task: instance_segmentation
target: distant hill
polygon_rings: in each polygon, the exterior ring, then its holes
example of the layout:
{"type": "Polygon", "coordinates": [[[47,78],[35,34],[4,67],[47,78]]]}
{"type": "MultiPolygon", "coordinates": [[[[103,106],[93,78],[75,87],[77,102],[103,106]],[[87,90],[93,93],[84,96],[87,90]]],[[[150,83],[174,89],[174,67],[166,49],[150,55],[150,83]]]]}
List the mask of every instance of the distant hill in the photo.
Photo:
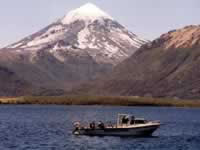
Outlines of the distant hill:
{"type": "Polygon", "coordinates": [[[75,93],[89,94],[96,95],[122,95],[137,96],[160,97],[168,97],[186,99],[200,99],[200,31],[200,26],[196,25],[192,25],[181,29],[171,31],[167,33],[162,35],[157,39],[150,43],[143,46],[137,52],[120,64],[116,66],[112,72],[96,81],[81,88],[74,90],[75,93]]]}

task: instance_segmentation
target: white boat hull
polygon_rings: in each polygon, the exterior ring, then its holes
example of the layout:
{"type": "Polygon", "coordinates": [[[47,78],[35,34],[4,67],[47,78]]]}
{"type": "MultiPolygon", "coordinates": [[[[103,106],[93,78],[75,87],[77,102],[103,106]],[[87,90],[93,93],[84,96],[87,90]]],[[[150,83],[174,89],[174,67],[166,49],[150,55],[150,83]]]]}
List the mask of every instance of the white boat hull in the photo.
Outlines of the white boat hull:
{"type": "Polygon", "coordinates": [[[161,125],[157,124],[155,125],[144,126],[134,127],[127,127],[117,128],[113,128],[97,129],[99,128],[95,129],[79,129],[74,131],[73,133],[76,135],[82,135],[99,136],[151,136],[154,131],[161,125]]]}

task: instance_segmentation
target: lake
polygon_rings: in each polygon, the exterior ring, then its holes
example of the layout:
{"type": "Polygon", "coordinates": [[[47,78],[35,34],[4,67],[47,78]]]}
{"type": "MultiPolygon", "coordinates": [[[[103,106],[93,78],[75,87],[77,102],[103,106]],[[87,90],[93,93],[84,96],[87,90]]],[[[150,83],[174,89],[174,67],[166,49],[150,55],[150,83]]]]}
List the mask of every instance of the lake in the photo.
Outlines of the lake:
{"type": "Polygon", "coordinates": [[[126,150],[200,150],[200,109],[160,107],[121,107],[99,106],[68,106],[46,105],[0,105],[0,150],[75,150],[109,150],[113,149],[126,150]],[[86,123],[92,121],[110,121],[115,122],[118,113],[129,113],[139,117],[143,117],[149,120],[160,120],[164,125],[153,134],[153,137],[144,138],[122,137],[99,137],[77,136],[72,135],[73,123],[75,121],[83,121],[86,123]]]}

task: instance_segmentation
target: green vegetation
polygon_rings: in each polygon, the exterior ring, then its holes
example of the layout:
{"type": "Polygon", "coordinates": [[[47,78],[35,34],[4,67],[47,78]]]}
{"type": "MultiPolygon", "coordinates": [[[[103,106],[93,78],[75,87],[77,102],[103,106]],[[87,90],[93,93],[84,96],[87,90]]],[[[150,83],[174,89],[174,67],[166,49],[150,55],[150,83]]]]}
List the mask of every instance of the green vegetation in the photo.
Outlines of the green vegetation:
{"type": "Polygon", "coordinates": [[[169,99],[165,98],[165,99],[137,97],[128,97],[122,96],[118,97],[110,96],[61,96],[53,97],[43,96],[39,97],[31,96],[26,96],[28,97],[7,98],[0,98],[0,104],[47,104],[66,105],[103,105],[122,106],[161,106],[180,107],[200,107],[200,100],[181,100],[169,99]]]}

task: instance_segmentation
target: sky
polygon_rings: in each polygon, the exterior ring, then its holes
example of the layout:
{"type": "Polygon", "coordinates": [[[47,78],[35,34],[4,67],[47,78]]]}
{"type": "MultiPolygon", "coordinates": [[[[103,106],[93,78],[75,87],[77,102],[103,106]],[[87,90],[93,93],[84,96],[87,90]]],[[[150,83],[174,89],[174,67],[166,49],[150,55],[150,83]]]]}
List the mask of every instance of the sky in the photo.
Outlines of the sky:
{"type": "Polygon", "coordinates": [[[25,37],[45,27],[51,23],[62,17],[70,11],[83,5],[89,2],[94,4],[106,12],[116,20],[123,25],[129,29],[129,30],[143,38],[150,40],[157,38],[162,34],[174,29],[181,28],[188,25],[195,24],[200,24],[200,0],[166,0],[168,1],[160,0],[2,0],[0,6],[0,47],[3,47],[14,42],[16,42],[25,37]]]}

